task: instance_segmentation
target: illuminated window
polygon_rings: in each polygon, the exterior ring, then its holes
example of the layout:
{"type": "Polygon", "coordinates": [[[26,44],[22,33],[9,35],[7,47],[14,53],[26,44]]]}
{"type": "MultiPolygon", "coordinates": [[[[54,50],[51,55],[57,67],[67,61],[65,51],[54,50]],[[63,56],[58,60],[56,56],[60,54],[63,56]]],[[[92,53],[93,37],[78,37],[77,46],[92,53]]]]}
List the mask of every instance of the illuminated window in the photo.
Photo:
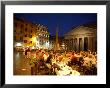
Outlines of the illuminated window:
{"type": "Polygon", "coordinates": [[[49,37],[48,34],[47,37],[49,37]]]}
{"type": "Polygon", "coordinates": [[[31,38],[32,38],[32,35],[28,36],[31,38]]]}

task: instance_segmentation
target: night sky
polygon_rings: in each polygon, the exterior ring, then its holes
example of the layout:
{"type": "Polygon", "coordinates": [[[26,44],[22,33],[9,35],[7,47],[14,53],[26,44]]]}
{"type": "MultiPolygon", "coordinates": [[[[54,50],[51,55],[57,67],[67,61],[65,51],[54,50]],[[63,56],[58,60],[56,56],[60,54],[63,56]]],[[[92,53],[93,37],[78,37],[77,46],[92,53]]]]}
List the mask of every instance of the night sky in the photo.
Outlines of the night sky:
{"type": "Polygon", "coordinates": [[[97,22],[97,14],[95,13],[15,13],[17,14],[13,14],[18,18],[21,18],[30,22],[38,24],[46,25],[48,28],[48,32],[49,30],[50,35],[52,35],[52,36],[56,34],[56,29],[58,25],[59,35],[59,36],[63,36],[63,35],[71,30],[71,29],[80,25],[92,22],[97,22]]]}

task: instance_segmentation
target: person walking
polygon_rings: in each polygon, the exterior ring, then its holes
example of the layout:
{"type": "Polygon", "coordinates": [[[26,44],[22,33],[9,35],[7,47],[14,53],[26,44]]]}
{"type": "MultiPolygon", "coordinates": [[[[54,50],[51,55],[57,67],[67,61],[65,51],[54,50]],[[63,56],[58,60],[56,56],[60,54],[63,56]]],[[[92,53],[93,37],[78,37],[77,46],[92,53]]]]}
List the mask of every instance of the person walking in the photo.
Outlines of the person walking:
{"type": "Polygon", "coordinates": [[[25,51],[25,58],[27,58],[27,48],[25,51]]]}

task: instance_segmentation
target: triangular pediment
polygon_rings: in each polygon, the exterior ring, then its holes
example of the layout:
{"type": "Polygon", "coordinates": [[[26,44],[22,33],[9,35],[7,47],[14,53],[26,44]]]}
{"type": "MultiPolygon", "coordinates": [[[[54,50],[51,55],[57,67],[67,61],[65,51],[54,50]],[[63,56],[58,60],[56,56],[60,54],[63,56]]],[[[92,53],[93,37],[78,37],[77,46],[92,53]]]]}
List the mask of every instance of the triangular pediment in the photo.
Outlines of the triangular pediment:
{"type": "Polygon", "coordinates": [[[75,34],[81,34],[94,33],[94,32],[96,29],[91,28],[83,26],[78,26],[80,27],[77,27],[73,29],[66,34],[64,35],[75,35],[73,34],[77,35],[75,34]]]}

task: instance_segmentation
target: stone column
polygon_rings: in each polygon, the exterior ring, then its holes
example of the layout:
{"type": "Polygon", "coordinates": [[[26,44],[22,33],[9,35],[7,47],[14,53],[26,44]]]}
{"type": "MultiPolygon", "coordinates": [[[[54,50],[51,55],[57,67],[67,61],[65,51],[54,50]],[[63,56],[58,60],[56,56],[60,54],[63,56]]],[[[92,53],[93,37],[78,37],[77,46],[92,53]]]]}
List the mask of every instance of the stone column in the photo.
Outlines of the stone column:
{"type": "Polygon", "coordinates": [[[90,50],[90,38],[88,37],[87,36],[88,40],[88,50],[90,50]]]}
{"type": "Polygon", "coordinates": [[[75,51],[77,51],[77,38],[75,38],[75,45],[74,48],[75,46],[75,51]]]}
{"type": "Polygon", "coordinates": [[[88,37],[88,49],[92,51],[92,38],[90,37],[88,37]]]}
{"type": "Polygon", "coordinates": [[[67,50],[69,50],[69,38],[67,41],[67,50]]]}
{"type": "Polygon", "coordinates": [[[73,37],[73,50],[75,50],[75,39],[73,37]]]}
{"type": "Polygon", "coordinates": [[[71,50],[71,39],[69,39],[69,50],[71,50]]]}
{"type": "Polygon", "coordinates": [[[89,41],[90,40],[89,37],[87,37],[88,41],[88,49],[86,50],[90,50],[89,41]]]}
{"type": "Polygon", "coordinates": [[[79,51],[79,38],[77,38],[77,51],[79,51]]]}
{"type": "Polygon", "coordinates": [[[93,37],[93,51],[95,51],[95,45],[96,47],[95,42],[95,37],[93,37]]]}

